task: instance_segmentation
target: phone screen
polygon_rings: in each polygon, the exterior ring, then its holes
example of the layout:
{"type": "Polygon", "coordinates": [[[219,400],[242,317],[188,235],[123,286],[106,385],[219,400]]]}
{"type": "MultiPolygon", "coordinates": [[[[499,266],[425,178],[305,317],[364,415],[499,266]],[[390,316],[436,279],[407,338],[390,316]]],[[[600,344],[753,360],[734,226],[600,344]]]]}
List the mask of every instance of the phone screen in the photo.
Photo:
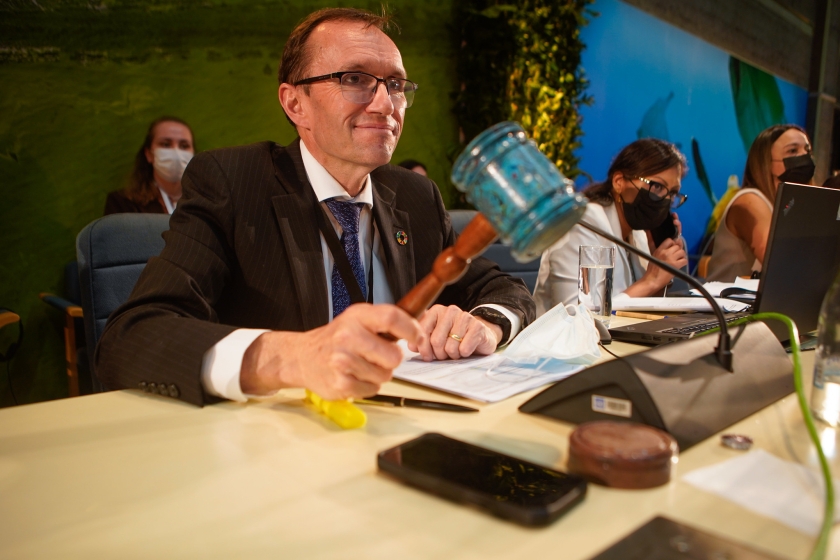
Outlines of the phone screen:
{"type": "MultiPolygon", "coordinates": [[[[544,507],[555,503],[568,494],[583,495],[586,486],[583,479],[437,434],[426,434],[421,437],[386,451],[380,454],[380,468],[383,461],[399,467],[404,471],[419,473],[456,485],[473,490],[488,497],[493,501],[528,507],[544,507]]],[[[418,482],[409,476],[402,476],[412,482],[418,482]]],[[[384,468],[396,474],[401,475],[392,469],[384,468]]]]}

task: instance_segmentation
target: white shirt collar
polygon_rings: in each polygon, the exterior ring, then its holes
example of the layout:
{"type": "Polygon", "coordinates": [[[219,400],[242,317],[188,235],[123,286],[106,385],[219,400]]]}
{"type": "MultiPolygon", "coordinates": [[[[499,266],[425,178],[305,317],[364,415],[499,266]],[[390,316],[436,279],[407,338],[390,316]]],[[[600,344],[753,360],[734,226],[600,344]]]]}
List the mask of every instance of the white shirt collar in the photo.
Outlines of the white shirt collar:
{"type": "Polygon", "coordinates": [[[166,192],[163,188],[156,184],[158,188],[164,202],[167,213],[171,215],[174,211],[175,207],[177,203],[173,203],[170,198],[166,192]]]}
{"type": "Polygon", "coordinates": [[[359,203],[364,203],[369,207],[373,207],[373,200],[370,174],[365,177],[365,185],[356,197],[352,198],[327,170],[316,160],[308,150],[301,138],[300,145],[301,155],[308,179],[320,203],[333,197],[342,200],[352,200],[359,203]]]}

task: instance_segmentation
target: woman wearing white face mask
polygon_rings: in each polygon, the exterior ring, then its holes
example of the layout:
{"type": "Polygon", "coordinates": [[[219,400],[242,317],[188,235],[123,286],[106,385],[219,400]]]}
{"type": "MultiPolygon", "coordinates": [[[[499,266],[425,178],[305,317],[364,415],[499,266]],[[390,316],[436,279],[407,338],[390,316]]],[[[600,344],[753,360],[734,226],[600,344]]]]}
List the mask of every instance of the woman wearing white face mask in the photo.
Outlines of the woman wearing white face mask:
{"type": "Polygon", "coordinates": [[[175,117],[162,117],[151,123],[144,142],[136,156],[134,167],[128,188],[109,193],[106,201],[104,214],[123,213],[172,213],[181,195],[181,180],[185,167],[194,154],[194,144],[192,131],[187,123],[175,117]]]}

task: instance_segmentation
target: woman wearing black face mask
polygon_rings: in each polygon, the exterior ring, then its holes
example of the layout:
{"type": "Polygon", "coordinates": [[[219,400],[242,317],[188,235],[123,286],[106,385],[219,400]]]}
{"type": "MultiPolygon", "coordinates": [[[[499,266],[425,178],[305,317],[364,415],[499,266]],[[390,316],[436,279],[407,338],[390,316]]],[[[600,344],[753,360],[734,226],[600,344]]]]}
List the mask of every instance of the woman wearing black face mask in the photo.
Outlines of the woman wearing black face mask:
{"type": "MultiPolygon", "coordinates": [[[[686,267],[687,259],[681,240],[675,240],[681,229],[680,223],[673,211],[688,198],[679,192],[682,178],[687,170],[685,157],[673,144],[655,139],[641,139],[625,147],[614,160],[608,172],[606,181],[591,185],[582,192],[590,199],[583,220],[624,239],[635,246],[678,268],[686,267]],[[667,238],[656,246],[650,230],[656,231],[664,226],[671,226],[667,238]]],[[[539,315],[559,304],[573,304],[577,302],[579,246],[584,245],[611,246],[610,242],[579,226],[575,227],[543,254],[534,295],[539,315]]],[[[632,297],[659,296],[673,277],[667,272],[617,247],[613,281],[613,296],[624,293],[632,297]]]]}
{"type": "Polygon", "coordinates": [[[777,188],[781,182],[811,184],[815,166],[810,154],[811,146],[805,131],[797,125],[788,124],[773,126],[761,132],[754,141],[748,153],[742,188],[730,201],[721,217],[715,236],[713,253],[709,263],[707,279],[732,283],[737,276],[749,276],[754,271],[760,271],[763,262],[777,188]]]}

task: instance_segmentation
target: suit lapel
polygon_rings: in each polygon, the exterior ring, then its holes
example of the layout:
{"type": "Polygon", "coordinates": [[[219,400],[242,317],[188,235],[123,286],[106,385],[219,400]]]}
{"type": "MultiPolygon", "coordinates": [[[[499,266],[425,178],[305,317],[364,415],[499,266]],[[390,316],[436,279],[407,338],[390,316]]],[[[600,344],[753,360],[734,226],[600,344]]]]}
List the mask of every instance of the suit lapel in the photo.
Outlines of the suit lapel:
{"type": "Polygon", "coordinates": [[[316,213],[318,206],[318,201],[308,181],[301,157],[298,139],[286,148],[275,146],[273,156],[276,177],[285,192],[272,197],[272,202],[289,263],[303,324],[303,330],[309,330],[327,324],[329,320],[329,310],[326,296],[327,286],[316,213]]]}
{"type": "Polygon", "coordinates": [[[378,230],[386,261],[386,275],[395,302],[400,300],[416,283],[415,264],[413,242],[410,233],[409,213],[395,208],[395,192],[377,180],[372,178],[374,203],[373,208],[373,215],[378,230]],[[407,234],[407,242],[404,246],[397,241],[407,234]]]}

